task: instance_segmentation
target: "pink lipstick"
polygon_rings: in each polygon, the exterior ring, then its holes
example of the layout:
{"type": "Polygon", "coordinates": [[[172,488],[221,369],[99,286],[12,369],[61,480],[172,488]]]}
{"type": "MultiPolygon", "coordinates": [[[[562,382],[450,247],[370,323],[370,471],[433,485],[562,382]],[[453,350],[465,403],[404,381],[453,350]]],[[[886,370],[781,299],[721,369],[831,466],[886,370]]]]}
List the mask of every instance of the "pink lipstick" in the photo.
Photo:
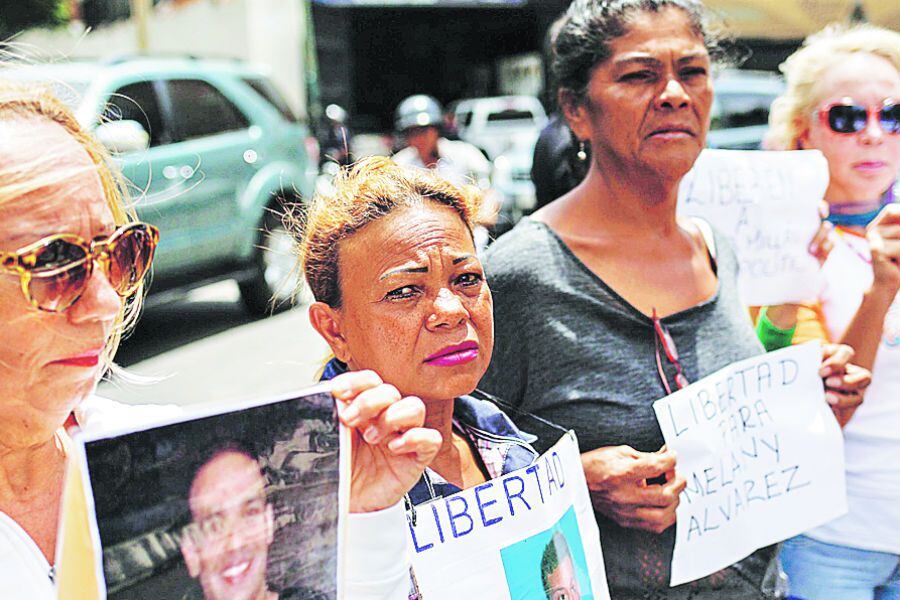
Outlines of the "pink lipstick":
{"type": "Polygon", "coordinates": [[[853,168],[858,171],[865,173],[877,172],[880,171],[886,167],[886,163],[879,161],[863,161],[853,164],[853,168]]]}
{"type": "Polygon", "coordinates": [[[470,362],[478,357],[478,344],[473,341],[469,341],[456,345],[448,346],[424,359],[424,363],[435,366],[456,366],[470,362]]]}

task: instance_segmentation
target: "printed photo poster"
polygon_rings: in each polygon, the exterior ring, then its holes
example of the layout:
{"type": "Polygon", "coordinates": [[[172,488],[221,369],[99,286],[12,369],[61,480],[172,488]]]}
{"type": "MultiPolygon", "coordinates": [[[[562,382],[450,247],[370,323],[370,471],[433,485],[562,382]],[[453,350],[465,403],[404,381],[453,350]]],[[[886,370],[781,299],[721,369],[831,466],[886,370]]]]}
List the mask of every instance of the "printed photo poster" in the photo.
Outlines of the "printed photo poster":
{"type": "Polygon", "coordinates": [[[609,596],[598,530],[583,471],[576,436],[571,430],[532,465],[445,498],[417,506],[408,516],[413,555],[412,564],[421,597],[426,600],[458,600],[462,598],[488,598],[499,600],[608,600],[609,596]]]}
{"type": "Polygon", "coordinates": [[[114,599],[154,598],[178,600],[217,600],[258,597],[285,600],[334,600],[337,596],[339,485],[339,431],[331,394],[319,387],[309,391],[247,404],[187,413],[167,422],[144,429],[75,437],[88,499],[88,511],[96,555],[103,558],[97,574],[102,596],[114,599]]]}
{"type": "Polygon", "coordinates": [[[820,283],[819,263],[807,250],[820,225],[819,208],[829,181],[827,161],[819,151],[749,151],[705,149],[680,185],[678,209],[680,214],[702,218],[730,240],[740,264],[739,290],[744,304],[752,306],[800,302],[816,297],[820,283]]]}
{"type": "Polygon", "coordinates": [[[668,447],[678,454],[676,469],[688,481],[677,510],[676,536],[671,573],[671,586],[699,579],[739,561],[756,550],[799,534],[847,512],[842,431],[824,399],[823,383],[818,374],[822,354],[820,344],[814,341],[737,362],[654,403],[654,409],[668,447]]]}

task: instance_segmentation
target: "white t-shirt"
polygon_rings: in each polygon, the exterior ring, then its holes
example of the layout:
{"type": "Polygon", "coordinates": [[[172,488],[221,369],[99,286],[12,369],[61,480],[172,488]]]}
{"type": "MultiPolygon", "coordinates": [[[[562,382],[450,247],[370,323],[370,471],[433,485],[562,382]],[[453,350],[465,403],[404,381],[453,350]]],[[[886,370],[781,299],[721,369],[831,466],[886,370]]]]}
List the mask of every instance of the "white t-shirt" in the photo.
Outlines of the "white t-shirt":
{"type": "MultiPolygon", "coordinates": [[[[346,546],[343,569],[345,576],[339,584],[339,597],[349,600],[407,600],[410,562],[408,544],[406,514],[401,502],[393,507],[377,512],[362,514],[351,514],[347,520],[346,546]]],[[[12,518],[0,511],[0,600],[55,600],[56,591],[51,578],[52,570],[36,543],[12,518]]],[[[84,402],[75,412],[81,429],[94,431],[121,427],[137,420],[146,423],[169,418],[181,411],[180,407],[169,405],[126,405],[105,398],[93,397],[84,402]]]]}
{"type": "MultiPolygon", "coordinates": [[[[824,542],[869,550],[900,554],[900,294],[895,299],[886,317],[874,365],[872,382],[865,394],[864,401],[844,429],[846,473],[849,513],[809,532],[809,536],[824,542]]],[[[831,339],[840,339],[860,305],[865,291],[871,286],[873,279],[868,242],[862,237],[838,231],[840,237],[823,268],[824,280],[820,301],[831,339]]]]}
{"type": "Polygon", "coordinates": [[[0,511],[0,598],[7,600],[39,600],[55,598],[55,591],[51,578],[51,567],[34,541],[12,518],[0,511]]]}

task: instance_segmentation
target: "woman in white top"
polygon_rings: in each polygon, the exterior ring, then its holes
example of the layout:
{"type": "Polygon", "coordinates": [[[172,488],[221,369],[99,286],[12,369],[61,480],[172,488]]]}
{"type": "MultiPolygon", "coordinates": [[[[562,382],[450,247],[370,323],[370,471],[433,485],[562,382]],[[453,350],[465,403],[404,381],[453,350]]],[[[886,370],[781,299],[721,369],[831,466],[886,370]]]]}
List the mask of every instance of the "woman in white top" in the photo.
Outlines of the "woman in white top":
{"type": "MultiPolygon", "coordinates": [[[[93,554],[87,528],[87,509],[83,492],[62,495],[67,469],[78,469],[67,457],[70,441],[65,426],[77,426],[77,416],[86,412],[103,421],[103,413],[122,411],[119,419],[150,419],[148,407],[132,409],[91,398],[98,380],[111,362],[122,331],[137,315],[145,276],[159,235],[153,227],[139,222],[124,200],[124,184],[110,167],[109,156],[52,93],[36,86],[16,84],[0,79],[0,598],[38,600],[56,597],[55,577],[60,589],[75,589],[79,598],[97,597],[93,554]],[[58,539],[58,525],[63,514],[73,535],[58,539]]],[[[351,505],[369,514],[350,519],[348,569],[354,580],[344,584],[347,595],[354,598],[404,598],[407,570],[395,565],[405,557],[404,512],[397,504],[420,476],[442,442],[437,432],[422,428],[425,407],[417,398],[404,398],[369,372],[335,380],[335,395],[344,409],[354,408],[356,426],[392,432],[390,444],[368,445],[357,434],[353,465],[366,465],[365,473],[355,473],[351,485],[351,505]]]]}
{"type": "Polygon", "coordinates": [[[783,65],[788,89],[772,106],[768,147],[775,149],[819,149],[829,162],[830,181],[825,198],[829,204],[834,231],[834,247],[823,267],[824,283],[817,303],[803,310],[794,343],[816,336],[851,345],[856,351],[856,363],[872,370],[872,381],[864,401],[844,428],[849,514],[786,542],[781,556],[794,596],[808,600],[839,598],[843,600],[900,598],[900,413],[900,302],[896,300],[900,282],[900,204],[895,203],[894,188],[900,167],[900,34],[870,26],[829,28],[813,36],[783,65]]]}

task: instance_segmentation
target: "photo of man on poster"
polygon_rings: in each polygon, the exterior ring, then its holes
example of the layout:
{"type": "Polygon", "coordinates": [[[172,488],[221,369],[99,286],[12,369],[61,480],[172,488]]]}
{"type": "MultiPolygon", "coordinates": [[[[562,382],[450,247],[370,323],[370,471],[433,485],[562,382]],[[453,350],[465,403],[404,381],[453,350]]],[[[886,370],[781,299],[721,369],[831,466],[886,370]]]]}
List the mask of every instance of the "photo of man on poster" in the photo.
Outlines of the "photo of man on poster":
{"type": "Polygon", "coordinates": [[[181,551],[190,576],[199,582],[206,600],[314,600],[320,597],[319,593],[293,588],[277,593],[269,589],[267,578],[267,565],[275,528],[274,511],[266,492],[267,484],[256,457],[235,443],[215,450],[196,472],[191,483],[188,500],[192,519],[181,539],[181,551]]]}
{"type": "Polygon", "coordinates": [[[83,449],[96,511],[90,524],[103,556],[101,597],[117,600],[152,598],[171,600],[336,600],[340,469],[338,429],[331,393],[311,390],[266,401],[258,399],[220,409],[187,413],[141,430],[109,434],[100,431],[96,439],[86,439],[83,449]]]}
{"type": "Polygon", "coordinates": [[[206,600],[276,600],[279,596],[267,588],[266,574],[269,546],[274,538],[274,519],[273,508],[266,498],[266,482],[255,458],[235,444],[216,450],[198,469],[190,486],[189,503],[192,521],[186,529],[181,541],[181,550],[190,576],[199,581],[206,600]]]}
{"type": "Polygon", "coordinates": [[[541,562],[541,577],[548,600],[578,600],[582,598],[574,562],[568,544],[564,535],[561,531],[556,531],[548,542],[544,550],[541,562]]]}

